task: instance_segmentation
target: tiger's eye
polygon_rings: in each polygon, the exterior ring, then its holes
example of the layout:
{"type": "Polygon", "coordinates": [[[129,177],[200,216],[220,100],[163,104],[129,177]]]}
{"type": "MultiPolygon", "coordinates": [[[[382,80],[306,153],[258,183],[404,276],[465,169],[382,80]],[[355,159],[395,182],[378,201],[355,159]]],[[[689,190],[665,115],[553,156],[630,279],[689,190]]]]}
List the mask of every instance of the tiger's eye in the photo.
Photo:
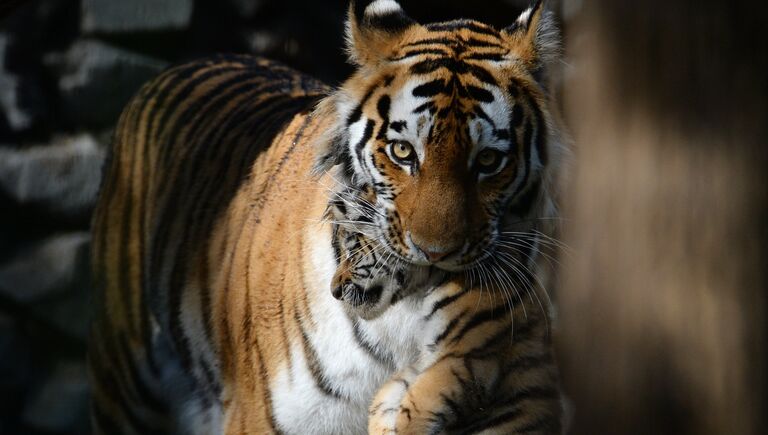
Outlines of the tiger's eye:
{"type": "Polygon", "coordinates": [[[480,170],[486,172],[491,172],[497,168],[502,158],[501,153],[495,150],[489,149],[485,149],[478,154],[476,160],[480,170]]]}
{"type": "Polygon", "coordinates": [[[403,141],[394,142],[391,146],[391,151],[393,156],[398,160],[405,162],[410,162],[414,159],[415,155],[415,151],[413,147],[410,143],[403,141]]]}

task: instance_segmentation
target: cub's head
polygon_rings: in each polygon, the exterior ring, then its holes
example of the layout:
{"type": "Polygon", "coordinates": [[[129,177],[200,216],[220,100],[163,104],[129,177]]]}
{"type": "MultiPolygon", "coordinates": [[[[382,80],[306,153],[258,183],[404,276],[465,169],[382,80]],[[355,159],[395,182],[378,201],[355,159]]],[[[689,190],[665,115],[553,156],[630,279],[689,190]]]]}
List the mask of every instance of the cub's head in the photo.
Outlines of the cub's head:
{"type": "Polygon", "coordinates": [[[323,102],[318,111],[332,113],[338,121],[321,148],[318,169],[335,171],[339,184],[360,194],[341,198],[348,208],[357,210],[359,228],[376,241],[388,255],[413,265],[431,265],[450,271],[465,270],[493,255],[504,242],[505,231],[530,229],[552,204],[548,197],[549,172],[558,151],[550,117],[547,84],[559,47],[557,32],[548,13],[537,2],[507,28],[499,30],[478,22],[463,20],[424,25],[412,21],[395,0],[357,1],[350,6],[347,33],[349,58],[359,69],[336,93],[323,102]]]}

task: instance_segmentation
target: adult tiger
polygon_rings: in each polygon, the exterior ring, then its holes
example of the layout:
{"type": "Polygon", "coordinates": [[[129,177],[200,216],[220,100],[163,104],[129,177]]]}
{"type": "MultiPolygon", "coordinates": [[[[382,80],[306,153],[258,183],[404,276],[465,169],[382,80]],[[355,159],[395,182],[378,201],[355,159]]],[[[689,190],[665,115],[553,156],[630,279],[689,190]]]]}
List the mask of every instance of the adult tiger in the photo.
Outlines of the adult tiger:
{"type": "Polygon", "coordinates": [[[92,422],[95,434],[212,433],[389,433],[555,433],[560,431],[560,397],[537,275],[532,274],[546,217],[553,215],[552,187],[560,144],[546,87],[548,67],[557,55],[557,33],[538,2],[502,32],[475,21],[462,20],[421,26],[409,19],[394,0],[377,0],[367,5],[351,3],[348,24],[349,54],[359,70],[336,91],[276,63],[245,56],[224,56],[172,68],[141,89],[120,118],[94,219],[93,260],[98,295],[91,336],[90,365],[93,390],[92,422]]]}

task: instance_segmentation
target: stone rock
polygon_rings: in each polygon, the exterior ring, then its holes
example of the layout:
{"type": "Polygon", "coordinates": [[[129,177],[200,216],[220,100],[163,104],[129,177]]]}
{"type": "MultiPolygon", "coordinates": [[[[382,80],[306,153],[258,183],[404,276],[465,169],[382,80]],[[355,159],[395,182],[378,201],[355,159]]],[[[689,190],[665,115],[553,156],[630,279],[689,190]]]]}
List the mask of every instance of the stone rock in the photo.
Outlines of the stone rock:
{"type": "Polygon", "coordinates": [[[38,206],[51,213],[72,219],[88,214],[95,201],[100,182],[102,164],[105,157],[105,150],[97,144],[94,138],[88,133],[76,136],[54,139],[53,145],[40,145],[22,149],[0,148],[0,190],[20,204],[38,206]]]}
{"type": "MultiPolygon", "coordinates": [[[[61,97],[62,113],[77,125],[100,128],[114,125],[124,106],[141,85],[168,66],[167,62],[115,47],[96,40],[85,39],[75,42],[66,53],[55,53],[45,56],[45,62],[61,75],[58,84],[61,97]]],[[[130,2],[113,2],[117,5],[130,2]]]]}
{"type": "Polygon", "coordinates": [[[137,0],[125,1],[103,0],[82,0],[81,7],[81,29],[87,33],[115,33],[153,31],[181,29],[185,28],[190,24],[193,8],[193,0],[137,0]]]}
{"type": "Polygon", "coordinates": [[[76,427],[87,432],[88,406],[88,387],[86,366],[83,362],[64,361],[58,363],[53,371],[39,390],[32,394],[25,407],[22,417],[27,426],[42,431],[58,433],[71,430],[76,427]]]}
{"type": "Polygon", "coordinates": [[[6,50],[9,44],[9,36],[5,34],[0,34],[0,106],[11,129],[15,131],[25,130],[31,126],[32,122],[32,115],[23,109],[20,105],[19,91],[20,89],[20,78],[17,76],[6,71],[5,64],[6,50]]]}
{"type": "Polygon", "coordinates": [[[36,374],[35,366],[36,362],[31,348],[31,344],[13,319],[0,314],[0,366],[0,434],[7,434],[26,433],[18,429],[18,419],[23,409],[24,403],[20,402],[26,393],[36,374]]]}
{"type": "Polygon", "coordinates": [[[274,33],[266,31],[254,31],[252,32],[246,32],[244,36],[249,47],[252,53],[264,55],[266,53],[276,50],[281,41],[274,33]]]}
{"type": "Polygon", "coordinates": [[[253,17],[265,4],[267,2],[264,0],[230,0],[230,2],[240,17],[247,18],[253,17]]]}
{"type": "Polygon", "coordinates": [[[0,266],[0,294],[13,300],[25,304],[35,302],[47,297],[72,291],[73,287],[83,287],[84,276],[86,283],[89,272],[87,267],[88,243],[91,235],[85,231],[68,234],[54,236],[19,252],[14,259],[0,266]]]}
{"type": "Polygon", "coordinates": [[[79,246],[75,261],[73,262],[66,291],[54,297],[34,304],[32,310],[37,318],[43,319],[54,328],[69,337],[85,342],[87,338],[92,305],[91,300],[92,296],[91,273],[89,257],[90,251],[88,243],[79,246]]]}

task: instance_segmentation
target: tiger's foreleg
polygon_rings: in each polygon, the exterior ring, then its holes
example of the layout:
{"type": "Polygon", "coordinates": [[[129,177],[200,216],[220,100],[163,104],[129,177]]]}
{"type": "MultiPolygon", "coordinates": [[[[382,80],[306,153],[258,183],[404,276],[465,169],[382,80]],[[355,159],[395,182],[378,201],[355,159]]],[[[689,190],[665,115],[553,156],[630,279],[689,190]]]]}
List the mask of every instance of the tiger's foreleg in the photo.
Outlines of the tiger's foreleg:
{"type": "Polygon", "coordinates": [[[544,313],[537,311],[538,305],[521,300],[510,309],[508,299],[490,296],[476,289],[467,289],[452,283],[432,293],[427,304],[424,352],[418,363],[396,375],[379,390],[370,409],[369,434],[483,433],[490,434],[530,433],[552,434],[561,432],[561,407],[557,371],[553,360],[544,313]]]}

